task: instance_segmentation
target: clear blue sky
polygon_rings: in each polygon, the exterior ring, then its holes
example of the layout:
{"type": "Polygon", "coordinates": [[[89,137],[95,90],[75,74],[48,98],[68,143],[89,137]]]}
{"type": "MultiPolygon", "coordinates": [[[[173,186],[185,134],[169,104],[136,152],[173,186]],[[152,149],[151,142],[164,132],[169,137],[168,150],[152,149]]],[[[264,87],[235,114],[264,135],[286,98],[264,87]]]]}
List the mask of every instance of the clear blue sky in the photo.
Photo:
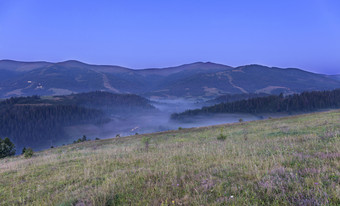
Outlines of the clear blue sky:
{"type": "Polygon", "coordinates": [[[109,1],[89,0],[0,0],[0,59],[10,59],[26,61],[42,60],[56,62],[73,59],[95,64],[112,64],[135,68],[160,67],[171,66],[198,61],[210,61],[235,66],[254,63],[282,67],[296,67],[311,71],[322,73],[340,73],[340,0],[332,0],[195,0],[115,0],[109,1]]]}

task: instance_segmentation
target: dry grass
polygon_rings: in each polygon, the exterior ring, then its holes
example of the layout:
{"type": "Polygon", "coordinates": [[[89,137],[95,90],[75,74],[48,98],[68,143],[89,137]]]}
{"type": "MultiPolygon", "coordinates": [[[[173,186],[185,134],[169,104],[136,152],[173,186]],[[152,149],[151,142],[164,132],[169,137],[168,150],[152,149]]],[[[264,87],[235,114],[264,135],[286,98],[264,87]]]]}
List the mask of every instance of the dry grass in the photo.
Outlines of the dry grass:
{"type": "Polygon", "coordinates": [[[24,159],[22,156],[0,160],[0,205],[169,205],[340,205],[340,110],[294,117],[241,123],[158,133],[82,143],[51,149],[38,153],[31,159],[24,159]],[[217,137],[221,132],[221,127],[227,139],[218,142],[217,137]],[[147,150],[143,138],[150,137],[147,150]]]}

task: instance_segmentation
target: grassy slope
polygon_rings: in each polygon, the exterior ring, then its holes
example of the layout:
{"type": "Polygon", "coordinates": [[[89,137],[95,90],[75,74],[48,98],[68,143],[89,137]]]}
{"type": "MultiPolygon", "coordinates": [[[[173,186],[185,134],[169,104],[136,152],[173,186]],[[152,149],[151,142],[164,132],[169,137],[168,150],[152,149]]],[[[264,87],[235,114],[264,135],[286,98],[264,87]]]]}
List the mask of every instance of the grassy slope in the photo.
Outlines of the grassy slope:
{"type": "Polygon", "coordinates": [[[274,205],[301,204],[340,205],[340,110],[330,112],[318,113],[286,118],[181,130],[75,144],[53,149],[38,153],[31,159],[25,160],[22,156],[0,160],[0,205],[70,205],[74,204],[83,205],[162,205],[219,205],[223,204],[246,205],[266,204],[274,205]],[[141,137],[151,137],[149,149],[147,152],[141,137]],[[222,129],[227,138],[224,142],[216,139],[222,129]]]}

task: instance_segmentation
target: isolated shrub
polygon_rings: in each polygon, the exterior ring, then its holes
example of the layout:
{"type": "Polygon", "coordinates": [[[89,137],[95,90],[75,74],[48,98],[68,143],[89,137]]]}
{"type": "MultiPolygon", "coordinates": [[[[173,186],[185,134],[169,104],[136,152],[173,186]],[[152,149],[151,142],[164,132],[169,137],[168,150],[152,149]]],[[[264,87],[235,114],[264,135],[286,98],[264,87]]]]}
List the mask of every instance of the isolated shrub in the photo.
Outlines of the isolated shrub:
{"type": "Polygon", "coordinates": [[[239,120],[239,122],[243,122],[244,121],[241,117],[239,120]]]}
{"type": "Polygon", "coordinates": [[[118,134],[117,133],[116,138],[119,138],[120,136],[120,134],[118,134]]]}
{"type": "Polygon", "coordinates": [[[100,138],[96,137],[95,140],[100,140],[100,138]]]}
{"type": "Polygon", "coordinates": [[[24,157],[27,158],[31,158],[33,156],[34,152],[32,148],[28,148],[25,150],[24,157]]]}
{"type": "Polygon", "coordinates": [[[84,134],[83,137],[78,139],[79,140],[76,140],[72,143],[78,143],[87,141],[87,138],[84,134]]]}
{"type": "Polygon", "coordinates": [[[226,140],[227,136],[221,133],[221,134],[218,135],[217,140],[223,141],[226,140]]]}
{"type": "Polygon", "coordinates": [[[15,149],[15,145],[11,142],[9,138],[6,137],[3,141],[0,137],[0,158],[4,158],[6,157],[15,155],[16,150],[15,149]]]}
{"type": "Polygon", "coordinates": [[[178,130],[183,130],[183,128],[182,127],[178,127],[178,130]]]}
{"type": "Polygon", "coordinates": [[[223,129],[222,127],[220,133],[217,137],[217,140],[223,141],[226,140],[227,136],[224,134],[223,133],[223,129]]]}
{"type": "Polygon", "coordinates": [[[87,137],[84,135],[83,134],[82,141],[83,142],[87,141],[87,137]]]}

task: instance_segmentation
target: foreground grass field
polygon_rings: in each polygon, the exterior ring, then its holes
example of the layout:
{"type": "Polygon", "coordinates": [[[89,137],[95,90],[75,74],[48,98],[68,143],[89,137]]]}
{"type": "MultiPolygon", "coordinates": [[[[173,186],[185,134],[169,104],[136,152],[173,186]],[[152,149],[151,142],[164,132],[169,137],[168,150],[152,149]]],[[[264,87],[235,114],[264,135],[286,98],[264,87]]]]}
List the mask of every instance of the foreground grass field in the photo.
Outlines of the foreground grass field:
{"type": "Polygon", "coordinates": [[[0,160],[0,205],[171,205],[340,205],[340,110],[284,118],[181,130],[81,143],[48,150],[38,153],[31,159],[17,157],[0,160]],[[216,140],[222,134],[226,140],[216,140]]]}

